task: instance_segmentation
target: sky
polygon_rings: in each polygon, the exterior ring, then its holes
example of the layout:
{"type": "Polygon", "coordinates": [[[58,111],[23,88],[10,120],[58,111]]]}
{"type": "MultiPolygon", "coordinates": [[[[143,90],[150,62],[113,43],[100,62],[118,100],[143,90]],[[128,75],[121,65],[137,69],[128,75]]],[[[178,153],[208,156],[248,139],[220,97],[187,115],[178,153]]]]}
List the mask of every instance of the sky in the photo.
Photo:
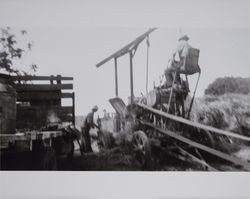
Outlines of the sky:
{"type": "MultiPolygon", "coordinates": [[[[151,1],[132,0],[124,1],[114,0],[98,1],[76,0],[72,2],[62,0],[58,1],[37,1],[25,0],[21,2],[16,0],[9,1],[1,0],[0,5],[2,9],[0,13],[0,27],[11,26],[15,32],[25,28],[28,32],[25,39],[33,41],[34,45],[32,51],[25,58],[23,64],[33,62],[39,67],[36,75],[47,75],[58,74],[74,77],[74,89],[76,96],[76,115],[86,115],[94,105],[100,106],[97,115],[103,116],[103,109],[114,111],[107,100],[115,96],[114,79],[114,63],[112,59],[100,68],[95,68],[96,64],[146,31],[151,27],[160,27],[150,35],[149,74],[149,89],[159,84],[159,79],[166,67],[167,62],[176,46],[180,31],[189,35],[191,46],[200,49],[200,57],[199,61],[202,72],[196,96],[202,96],[206,87],[218,77],[233,76],[250,77],[248,58],[250,54],[250,25],[248,21],[250,10],[249,1],[243,0],[236,1],[230,0],[209,1],[205,0],[151,1]]],[[[143,41],[138,49],[134,58],[134,92],[137,97],[145,93],[146,82],[146,45],[143,41]]],[[[129,59],[127,55],[118,60],[119,84],[119,95],[126,104],[129,94],[129,59]]],[[[192,92],[197,77],[194,75],[189,78],[192,92]]],[[[66,101],[64,105],[70,103],[66,101]]]]}
{"type": "MultiPolygon", "coordinates": [[[[76,115],[85,115],[95,105],[100,106],[97,115],[103,116],[103,109],[113,112],[114,111],[108,100],[115,96],[115,91],[114,60],[110,60],[99,68],[96,68],[96,64],[124,46],[140,35],[147,31],[149,27],[141,28],[114,28],[56,27],[24,27],[28,33],[24,36],[16,38],[22,44],[28,41],[32,41],[33,45],[31,52],[27,53],[18,67],[26,69],[28,64],[34,62],[38,65],[37,75],[57,75],[70,76],[74,77],[73,85],[76,98],[76,115]]],[[[201,76],[197,91],[197,97],[204,95],[204,89],[218,77],[232,76],[237,77],[250,77],[249,62],[247,58],[250,57],[250,29],[234,28],[159,28],[150,34],[149,63],[149,90],[153,89],[153,85],[160,85],[160,79],[164,73],[167,63],[178,43],[178,39],[181,34],[187,34],[190,38],[189,42],[191,46],[200,49],[199,64],[201,68],[201,76]]],[[[136,97],[146,93],[146,66],[147,46],[145,40],[139,46],[134,58],[134,91],[136,97]]],[[[119,95],[126,104],[130,93],[129,68],[129,56],[125,55],[118,59],[118,75],[119,95]]],[[[192,93],[197,79],[197,75],[188,76],[192,93]]],[[[15,27],[10,30],[15,33],[23,29],[22,27],[15,27]]],[[[63,104],[67,105],[69,103],[66,99],[63,104]]]]}

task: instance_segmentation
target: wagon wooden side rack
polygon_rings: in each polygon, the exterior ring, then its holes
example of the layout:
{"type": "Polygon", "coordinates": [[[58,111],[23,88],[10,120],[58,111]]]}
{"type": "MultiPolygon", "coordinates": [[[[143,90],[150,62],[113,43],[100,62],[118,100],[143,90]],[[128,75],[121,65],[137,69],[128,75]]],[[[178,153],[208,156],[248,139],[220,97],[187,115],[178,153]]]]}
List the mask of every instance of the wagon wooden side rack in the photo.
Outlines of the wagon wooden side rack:
{"type": "Polygon", "coordinates": [[[0,133],[1,163],[1,169],[9,169],[8,166],[9,156],[13,155],[20,156],[18,155],[24,152],[31,153],[31,157],[35,159],[34,164],[37,165],[31,169],[46,169],[44,170],[56,169],[56,157],[60,155],[66,155],[69,157],[73,156],[74,149],[74,145],[73,141],[78,138],[80,132],[75,127],[75,93],[67,91],[73,89],[73,83],[62,83],[65,82],[73,81],[73,77],[65,77],[58,75],[56,76],[9,76],[8,79],[10,83],[16,91],[16,107],[12,108],[16,111],[16,129],[15,133],[10,132],[0,133]],[[62,105],[62,99],[66,99],[65,98],[70,100],[69,105],[65,106],[62,105]]]}

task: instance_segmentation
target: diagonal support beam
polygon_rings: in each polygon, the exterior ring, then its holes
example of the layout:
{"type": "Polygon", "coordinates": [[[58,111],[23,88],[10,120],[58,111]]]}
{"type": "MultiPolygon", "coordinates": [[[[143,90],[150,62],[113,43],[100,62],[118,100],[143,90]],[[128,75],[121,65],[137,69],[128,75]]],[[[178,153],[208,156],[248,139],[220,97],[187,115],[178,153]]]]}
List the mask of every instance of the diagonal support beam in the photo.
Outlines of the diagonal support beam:
{"type": "Polygon", "coordinates": [[[215,127],[210,126],[202,124],[188,120],[184,118],[180,117],[170,114],[164,112],[150,107],[140,103],[135,104],[140,107],[153,113],[168,119],[190,126],[212,132],[216,134],[219,134],[227,136],[232,137],[246,141],[250,141],[250,137],[242,135],[227,131],[215,128],[215,127]]]}
{"type": "Polygon", "coordinates": [[[156,28],[152,28],[150,29],[146,32],[138,37],[136,39],[125,46],[108,57],[103,60],[97,64],[96,63],[96,67],[100,67],[101,66],[110,60],[114,58],[117,58],[126,54],[127,53],[128,53],[132,50],[138,47],[139,44],[151,33],[155,30],[156,30],[156,28]]]}
{"type": "Polygon", "coordinates": [[[216,156],[222,159],[226,160],[235,164],[235,165],[239,165],[241,166],[248,171],[250,171],[250,163],[243,161],[240,159],[230,155],[224,153],[216,150],[214,149],[201,144],[193,141],[189,139],[171,131],[166,129],[162,129],[150,123],[140,120],[141,123],[152,128],[165,135],[169,136],[178,140],[194,147],[200,149],[216,156]]]}

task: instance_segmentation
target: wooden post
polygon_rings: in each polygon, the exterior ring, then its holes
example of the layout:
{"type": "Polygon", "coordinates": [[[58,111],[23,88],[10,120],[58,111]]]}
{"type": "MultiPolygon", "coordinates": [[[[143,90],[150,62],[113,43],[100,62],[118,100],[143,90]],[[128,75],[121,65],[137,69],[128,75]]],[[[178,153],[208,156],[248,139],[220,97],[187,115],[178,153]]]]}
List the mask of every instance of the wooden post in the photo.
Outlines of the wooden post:
{"type": "Polygon", "coordinates": [[[74,127],[75,125],[75,94],[73,91],[72,96],[72,103],[73,113],[72,118],[73,116],[73,122],[72,120],[74,127]]]}
{"type": "Polygon", "coordinates": [[[61,75],[57,75],[58,80],[57,78],[57,84],[61,84],[61,75]]]}
{"type": "Polygon", "coordinates": [[[117,65],[117,58],[114,58],[115,66],[115,94],[117,98],[118,96],[118,78],[117,65]]]}
{"type": "MultiPolygon", "coordinates": [[[[56,82],[57,82],[57,85],[61,85],[62,84],[61,79],[61,75],[57,75],[57,79],[58,78],[56,82]]],[[[58,99],[56,103],[60,105],[62,104],[62,99],[60,99],[62,98],[58,99]]],[[[56,91],[59,92],[61,93],[61,89],[60,91],[56,91]]]]}
{"type": "Polygon", "coordinates": [[[132,50],[129,51],[130,63],[130,82],[131,96],[131,106],[134,102],[134,98],[133,83],[133,55],[132,50]]]}

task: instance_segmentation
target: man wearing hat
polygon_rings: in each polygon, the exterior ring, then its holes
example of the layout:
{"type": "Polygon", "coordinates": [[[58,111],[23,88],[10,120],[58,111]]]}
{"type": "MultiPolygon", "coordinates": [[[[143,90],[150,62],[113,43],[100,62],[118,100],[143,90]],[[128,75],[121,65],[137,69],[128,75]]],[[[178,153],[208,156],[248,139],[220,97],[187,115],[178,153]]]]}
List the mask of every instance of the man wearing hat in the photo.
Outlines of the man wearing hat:
{"type": "Polygon", "coordinates": [[[165,70],[166,84],[167,87],[171,87],[173,82],[173,73],[177,71],[183,66],[185,66],[186,57],[188,56],[189,50],[189,49],[193,48],[188,44],[189,37],[186,35],[182,35],[178,40],[179,42],[177,48],[173,54],[173,55],[168,64],[168,68],[165,70]]]}
{"type": "MultiPolygon", "coordinates": [[[[98,127],[94,122],[94,113],[97,112],[98,108],[98,107],[96,104],[92,109],[90,113],[89,112],[85,119],[83,125],[82,132],[84,139],[85,137],[86,144],[85,142],[86,146],[86,152],[91,152],[93,151],[91,147],[91,146],[90,129],[95,127],[99,128],[98,127]]],[[[82,146],[84,146],[84,145],[83,141],[84,142],[82,139],[82,146]]]]}

